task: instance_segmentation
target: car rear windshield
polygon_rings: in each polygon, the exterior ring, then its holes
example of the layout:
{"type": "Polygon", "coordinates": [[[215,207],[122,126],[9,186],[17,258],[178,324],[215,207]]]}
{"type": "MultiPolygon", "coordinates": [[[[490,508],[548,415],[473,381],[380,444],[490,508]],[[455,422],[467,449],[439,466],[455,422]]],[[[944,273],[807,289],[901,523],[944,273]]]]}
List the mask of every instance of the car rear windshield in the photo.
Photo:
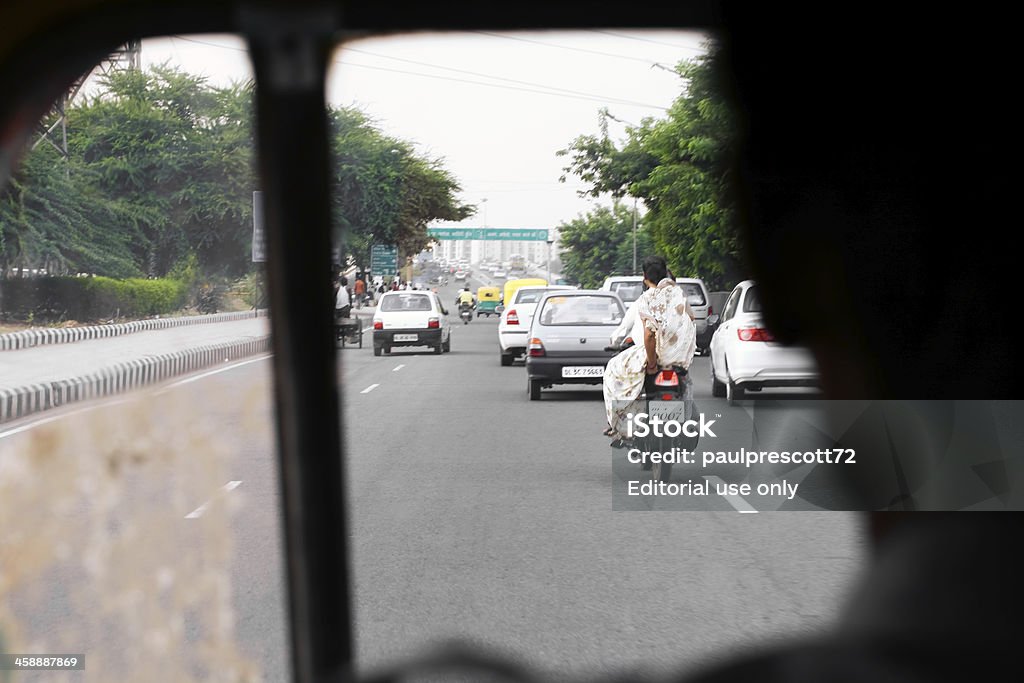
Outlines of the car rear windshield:
{"type": "Polygon", "coordinates": [[[432,311],[433,307],[429,296],[421,294],[390,294],[384,297],[381,303],[381,311],[432,311]]]}
{"type": "Polygon", "coordinates": [[[743,312],[762,312],[763,309],[759,294],[759,290],[757,286],[752,286],[747,291],[743,303],[743,312]]]}
{"type": "Polygon", "coordinates": [[[623,317],[624,313],[621,303],[612,297],[591,295],[572,295],[570,296],[554,296],[545,300],[539,318],[541,325],[554,326],[586,325],[617,326],[623,317]]]}
{"type": "Polygon", "coordinates": [[[534,304],[538,303],[541,298],[544,294],[546,290],[527,290],[521,289],[517,291],[514,303],[519,304],[533,303],[534,304]]]}
{"type": "Polygon", "coordinates": [[[630,303],[636,300],[643,292],[643,282],[613,282],[610,286],[611,291],[615,292],[625,303],[630,303]]]}
{"type": "Polygon", "coordinates": [[[702,288],[696,283],[679,283],[689,303],[694,306],[704,306],[708,302],[706,302],[702,288]]]}

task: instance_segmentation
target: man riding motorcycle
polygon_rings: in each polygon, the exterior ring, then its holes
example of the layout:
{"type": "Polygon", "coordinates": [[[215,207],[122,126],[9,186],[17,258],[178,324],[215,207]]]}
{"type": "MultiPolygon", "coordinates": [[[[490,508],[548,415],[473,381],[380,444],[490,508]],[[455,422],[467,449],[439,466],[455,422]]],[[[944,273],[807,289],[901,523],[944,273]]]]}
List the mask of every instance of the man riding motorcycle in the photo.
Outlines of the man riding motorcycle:
{"type": "Polygon", "coordinates": [[[461,311],[463,306],[467,306],[471,309],[475,309],[476,302],[475,298],[468,288],[462,288],[457,295],[456,304],[461,311]]]}

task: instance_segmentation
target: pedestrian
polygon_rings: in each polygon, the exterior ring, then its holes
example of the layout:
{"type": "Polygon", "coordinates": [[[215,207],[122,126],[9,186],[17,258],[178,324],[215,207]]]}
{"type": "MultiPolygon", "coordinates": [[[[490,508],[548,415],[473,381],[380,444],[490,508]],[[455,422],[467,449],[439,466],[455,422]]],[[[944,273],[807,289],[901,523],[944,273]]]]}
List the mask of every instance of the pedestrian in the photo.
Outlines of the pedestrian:
{"type": "Polygon", "coordinates": [[[366,284],[362,276],[358,276],[354,285],[354,294],[355,304],[357,308],[361,308],[364,302],[366,291],[366,284]]]}

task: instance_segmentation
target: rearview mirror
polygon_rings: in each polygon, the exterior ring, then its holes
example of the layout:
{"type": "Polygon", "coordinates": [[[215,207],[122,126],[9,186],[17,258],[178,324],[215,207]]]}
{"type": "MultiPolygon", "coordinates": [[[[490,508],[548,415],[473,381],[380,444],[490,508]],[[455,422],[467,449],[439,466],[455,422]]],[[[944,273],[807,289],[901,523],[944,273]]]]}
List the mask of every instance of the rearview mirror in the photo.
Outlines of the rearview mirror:
{"type": "Polygon", "coordinates": [[[720,318],[718,314],[714,314],[709,316],[706,323],[710,326],[716,326],[720,323],[720,318]]]}
{"type": "Polygon", "coordinates": [[[504,312],[505,308],[503,305],[499,304],[499,305],[495,307],[495,312],[500,315],[504,312]]]}

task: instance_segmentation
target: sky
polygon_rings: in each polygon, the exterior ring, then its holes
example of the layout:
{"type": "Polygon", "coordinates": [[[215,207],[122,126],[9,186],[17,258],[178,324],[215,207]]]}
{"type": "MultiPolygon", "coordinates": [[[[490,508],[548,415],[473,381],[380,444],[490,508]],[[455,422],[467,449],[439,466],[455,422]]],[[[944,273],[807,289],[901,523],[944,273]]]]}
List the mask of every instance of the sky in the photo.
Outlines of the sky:
{"type": "MultiPolygon", "coordinates": [[[[428,33],[365,39],[345,43],[335,52],[327,90],[331,104],[358,107],[385,133],[414,143],[420,154],[441,161],[463,187],[459,199],[479,207],[478,214],[458,224],[467,227],[552,228],[610,200],[579,198],[575,192],[585,186],[574,175],[559,183],[567,158],[554,154],[580,135],[599,134],[598,111],[605,106],[620,121],[638,125],[644,117],[662,118],[682,87],[682,80],[670,70],[680,61],[702,54],[706,36],[695,32],[610,29],[599,31],[490,33],[428,33]]],[[[251,78],[251,67],[242,41],[234,36],[190,35],[142,41],[142,66],[169,62],[191,73],[207,76],[212,84],[222,85],[251,78]]],[[[614,140],[624,139],[626,123],[610,122],[609,132],[614,140]]]]}

